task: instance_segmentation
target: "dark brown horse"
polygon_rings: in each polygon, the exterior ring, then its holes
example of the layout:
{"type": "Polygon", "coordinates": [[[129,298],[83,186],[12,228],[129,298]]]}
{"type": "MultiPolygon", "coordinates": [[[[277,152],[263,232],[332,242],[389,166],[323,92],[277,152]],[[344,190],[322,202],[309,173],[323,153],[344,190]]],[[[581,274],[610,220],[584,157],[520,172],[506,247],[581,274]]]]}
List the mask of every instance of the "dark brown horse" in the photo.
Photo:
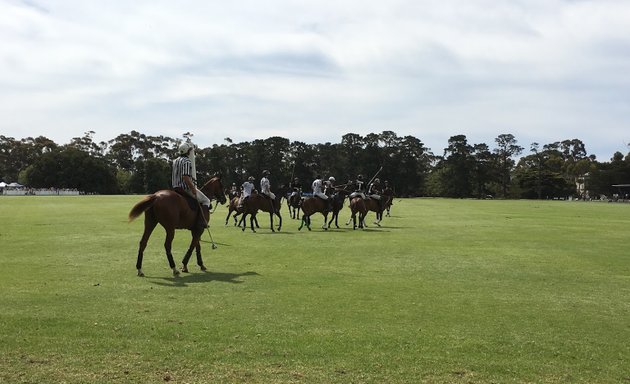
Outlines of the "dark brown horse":
{"type": "Polygon", "coordinates": [[[347,224],[348,224],[351,219],[353,222],[353,229],[357,229],[357,212],[359,216],[358,221],[358,227],[362,229],[364,228],[364,219],[367,212],[367,208],[364,199],[360,196],[356,196],[350,199],[350,203],[351,217],[347,224]]]}
{"type": "Polygon", "coordinates": [[[338,217],[339,213],[342,209],[346,198],[350,193],[350,192],[344,189],[339,189],[329,198],[332,198],[332,206],[333,208],[331,218],[328,222],[328,227],[330,227],[331,223],[334,221],[336,227],[339,228],[338,221],[338,217]]]}
{"type": "Polygon", "coordinates": [[[282,195],[278,193],[274,200],[264,196],[260,193],[254,192],[243,202],[243,214],[238,224],[240,226],[242,223],[242,231],[245,231],[247,225],[246,220],[247,216],[250,215],[250,226],[252,231],[256,232],[254,228],[254,223],[258,227],[257,219],[256,216],[259,210],[264,212],[268,212],[270,217],[270,227],[273,233],[274,231],[273,217],[275,214],[278,218],[279,222],[277,229],[279,231],[281,230],[282,222],[280,211],[282,195]]]}
{"type": "Polygon", "coordinates": [[[300,212],[302,200],[301,191],[300,191],[292,195],[292,190],[288,195],[287,200],[287,204],[289,209],[289,213],[292,219],[300,219],[300,212]]]}
{"type": "Polygon", "coordinates": [[[386,187],[382,192],[382,196],[384,196],[388,197],[388,200],[386,200],[385,208],[387,212],[385,217],[390,217],[390,211],[392,204],[393,206],[394,191],[390,187],[386,187]]]}
{"type": "MultiPolygon", "coordinates": [[[[197,262],[202,270],[206,270],[201,257],[199,241],[204,230],[203,226],[198,224],[200,211],[191,209],[185,198],[173,190],[161,190],[146,197],[134,206],[128,215],[130,222],[143,213],[145,213],[144,232],[140,241],[136,266],[139,276],[144,276],[142,269],[143,253],[147,245],[149,237],[159,222],[167,232],[164,246],[169,264],[175,276],[179,274],[172,256],[171,248],[176,229],[190,229],[192,236],[192,240],[182,262],[182,271],[187,272],[187,264],[195,248],[197,252],[197,262]]],[[[223,204],[227,201],[221,183],[220,176],[214,176],[200,189],[209,199],[214,199],[223,204]]]]}
{"type": "Polygon", "coordinates": [[[305,224],[310,232],[311,229],[311,215],[318,212],[324,216],[324,223],[322,227],[324,230],[328,230],[327,216],[329,212],[328,203],[322,199],[318,197],[313,196],[302,199],[302,210],[303,212],[301,224],[298,230],[302,229],[305,224]]]}

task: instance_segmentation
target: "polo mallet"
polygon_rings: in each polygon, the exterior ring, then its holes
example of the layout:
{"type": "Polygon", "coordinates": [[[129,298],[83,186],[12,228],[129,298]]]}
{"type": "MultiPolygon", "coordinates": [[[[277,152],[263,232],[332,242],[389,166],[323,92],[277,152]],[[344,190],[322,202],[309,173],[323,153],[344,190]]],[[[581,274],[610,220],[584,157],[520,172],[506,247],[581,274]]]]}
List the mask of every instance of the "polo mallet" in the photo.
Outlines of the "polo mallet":
{"type": "Polygon", "coordinates": [[[210,231],[209,228],[209,224],[206,220],[203,214],[203,210],[201,205],[199,201],[198,202],[197,200],[200,211],[200,214],[210,238],[211,242],[212,246],[211,244],[212,249],[216,249],[218,247],[217,246],[214,241],[210,231]]]}
{"type": "Polygon", "coordinates": [[[378,175],[382,170],[384,168],[381,166],[374,176],[372,178],[367,184],[368,188],[369,186],[372,182],[378,175]]]}

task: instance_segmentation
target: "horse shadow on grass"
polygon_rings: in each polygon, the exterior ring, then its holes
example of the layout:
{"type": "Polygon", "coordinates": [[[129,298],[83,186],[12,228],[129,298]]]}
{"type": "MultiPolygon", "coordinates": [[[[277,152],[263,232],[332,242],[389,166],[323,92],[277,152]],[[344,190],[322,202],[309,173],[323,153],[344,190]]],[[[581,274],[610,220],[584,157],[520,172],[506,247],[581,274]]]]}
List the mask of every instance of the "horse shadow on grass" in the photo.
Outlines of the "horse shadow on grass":
{"type": "Polygon", "coordinates": [[[156,285],[170,287],[186,287],[190,284],[216,282],[236,284],[240,284],[244,282],[240,277],[251,276],[261,276],[256,272],[250,271],[242,273],[231,273],[206,271],[195,273],[183,273],[178,276],[164,277],[146,277],[150,282],[156,285]]]}

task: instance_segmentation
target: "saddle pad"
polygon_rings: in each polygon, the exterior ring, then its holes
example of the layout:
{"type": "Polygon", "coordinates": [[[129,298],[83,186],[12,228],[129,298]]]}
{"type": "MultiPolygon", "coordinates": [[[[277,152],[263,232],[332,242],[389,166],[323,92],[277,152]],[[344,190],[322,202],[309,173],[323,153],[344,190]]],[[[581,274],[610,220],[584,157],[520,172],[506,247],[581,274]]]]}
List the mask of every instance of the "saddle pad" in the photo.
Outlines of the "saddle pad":
{"type": "Polygon", "coordinates": [[[173,191],[174,191],[183,197],[184,197],[190,208],[191,209],[195,212],[199,210],[199,204],[197,200],[190,195],[184,191],[180,189],[173,189],[173,191]]]}

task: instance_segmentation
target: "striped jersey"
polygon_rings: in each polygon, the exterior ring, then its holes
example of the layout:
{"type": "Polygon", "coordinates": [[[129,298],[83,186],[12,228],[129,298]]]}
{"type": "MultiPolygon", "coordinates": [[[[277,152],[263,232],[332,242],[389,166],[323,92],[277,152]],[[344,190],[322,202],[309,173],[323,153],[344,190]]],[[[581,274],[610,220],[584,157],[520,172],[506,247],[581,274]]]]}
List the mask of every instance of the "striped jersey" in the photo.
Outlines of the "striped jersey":
{"type": "Polygon", "coordinates": [[[192,178],[192,162],[187,156],[181,156],[173,161],[172,174],[172,187],[175,188],[180,187],[185,190],[189,190],[189,188],[185,182],[182,176],[188,176],[192,178]]]}

